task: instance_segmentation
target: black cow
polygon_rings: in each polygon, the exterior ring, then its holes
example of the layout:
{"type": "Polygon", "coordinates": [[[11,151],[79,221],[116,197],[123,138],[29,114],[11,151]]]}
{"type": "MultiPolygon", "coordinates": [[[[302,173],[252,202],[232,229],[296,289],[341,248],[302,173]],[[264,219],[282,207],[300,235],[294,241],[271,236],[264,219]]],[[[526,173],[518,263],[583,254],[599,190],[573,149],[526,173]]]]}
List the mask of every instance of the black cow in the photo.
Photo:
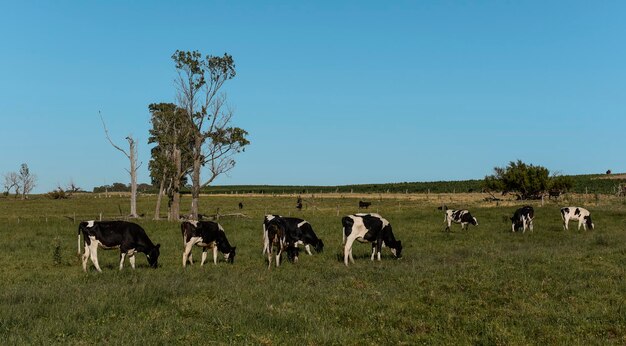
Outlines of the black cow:
{"type": "Polygon", "coordinates": [[[84,221],[79,224],[78,231],[78,241],[80,245],[80,236],[82,232],[84,243],[84,253],[82,257],[83,270],[86,271],[89,257],[98,272],[102,272],[98,262],[97,253],[98,247],[105,249],[109,249],[120,248],[120,261],[119,268],[121,271],[126,256],[128,256],[129,262],[132,268],[135,269],[135,254],[140,251],[146,255],[149,265],[155,269],[158,265],[158,258],[160,254],[160,244],[154,245],[147,235],[142,227],[132,222],[120,221],[90,221],[84,221]]]}
{"type": "Polygon", "coordinates": [[[446,225],[445,231],[449,231],[452,222],[461,224],[461,229],[468,230],[468,224],[472,224],[478,227],[478,222],[476,218],[472,216],[468,210],[458,210],[444,209],[445,211],[444,222],[446,225]]]}
{"type": "Polygon", "coordinates": [[[218,223],[210,221],[186,221],[181,224],[181,231],[183,238],[184,249],[183,256],[183,267],[186,267],[187,262],[193,265],[192,253],[192,249],[194,245],[202,247],[202,251],[201,267],[205,263],[208,249],[213,249],[213,254],[214,264],[217,264],[217,254],[218,250],[224,254],[225,260],[229,263],[233,264],[236,253],[236,247],[232,247],[229,242],[221,225],[218,223]]]}
{"type": "Polygon", "coordinates": [[[368,209],[369,206],[371,206],[371,202],[363,201],[359,201],[359,209],[368,209]]]}
{"type": "Polygon", "coordinates": [[[512,224],[512,232],[516,232],[516,230],[521,229],[524,234],[527,227],[531,231],[533,231],[534,210],[532,206],[524,206],[517,209],[514,214],[511,218],[512,224]]]}
{"type": "Polygon", "coordinates": [[[244,208],[244,206],[242,202],[239,202],[238,206],[240,210],[244,208]]]}
{"type": "Polygon", "coordinates": [[[344,264],[348,267],[348,261],[354,263],[352,252],[352,245],[355,240],[364,243],[368,242],[372,244],[372,253],[371,260],[373,261],[376,253],[379,261],[381,260],[381,250],[383,246],[389,247],[393,255],[397,258],[402,258],[401,254],[402,248],[401,241],[395,239],[390,223],[378,214],[373,213],[371,214],[359,214],[349,215],[342,218],[344,251],[344,264]]]}

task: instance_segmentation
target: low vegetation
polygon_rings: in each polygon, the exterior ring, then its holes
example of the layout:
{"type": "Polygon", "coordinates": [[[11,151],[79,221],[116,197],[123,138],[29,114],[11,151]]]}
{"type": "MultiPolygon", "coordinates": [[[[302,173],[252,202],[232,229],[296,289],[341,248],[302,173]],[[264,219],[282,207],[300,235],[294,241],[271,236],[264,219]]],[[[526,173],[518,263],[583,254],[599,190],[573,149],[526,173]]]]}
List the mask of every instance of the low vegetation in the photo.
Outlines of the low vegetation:
{"type": "MultiPolygon", "coordinates": [[[[300,186],[288,185],[228,185],[208,186],[202,189],[202,194],[290,194],[349,193],[368,193],[372,194],[387,193],[402,193],[406,194],[423,193],[468,193],[484,191],[485,185],[484,179],[475,179],[473,180],[418,182],[408,182],[373,184],[363,184],[332,186],[316,186],[304,185],[300,186]]],[[[587,175],[565,175],[556,177],[556,183],[560,189],[573,193],[606,194],[617,194],[620,185],[626,185],[626,175],[622,174],[607,175],[603,174],[591,174],[587,175]],[[564,184],[563,179],[567,180],[567,184],[564,184]]],[[[95,187],[92,192],[97,193],[130,191],[130,187],[121,183],[95,187]]],[[[159,188],[146,184],[139,184],[139,191],[143,193],[157,193],[159,188]]],[[[180,191],[184,194],[190,194],[190,187],[185,187],[180,191]]]]}
{"type": "MultiPolygon", "coordinates": [[[[83,274],[76,248],[77,220],[127,215],[127,197],[96,198],[89,194],[59,201],[41,197],[28,200],[0,199],[0,246],[5,250],[0,253],[0,344],[89,344],[96,342],[159,344],[168,343],[319,344],[626,344],[626,235],[622,226],[626,220],[626,204],[620,198],[569,195],[558,202],[534,203],[536,214],[535,231],[511,234],[508,218],[518,205],[515,201],[485,202],[482,194],[410,196],[399,198],[372,198],[369,211],[382,213],[392,223],[396,237],[404,243],[403,260],[395,260],[385,251],[382,262],[371,262],[369,245],[355,244],[355,265],[346,269],[341,260],[341,216],[358,211],[358,197],[304,196],[304,210],[296,211],[294,197],[213,196],[203,198],[204,213],[243,214],[248,217],[227,217],[220,220],[238,253],[234,264],[181,267],[182,245],[178,222],[138,220],[153,240],[162,244],[159,269],[149,269],[144,255],[137,257],[138,270],[117,271],[118,251],[99,251],[102,275],[92,268],[83,274]],[[326,245],[325,252],[310,257],[303,254],[296,265],[288,263],[268,271],[262,251],[262,215],[267,212],[299,216],[310,221],[326,245]],[[593,212],[596,231],[563,231],[558,210],[561,205],[581,205],[593,212]],[[480,224],[464,232],[454,225],[451,233],[443,233],[443,216],[437,205],[469,208],[480,224]]],[[[139,196],[138,211],[145,214],[154,208],[154,196],[139,196]]],[[[189,206],[190,198],[184,195],[181,206],[189,206]]]]}

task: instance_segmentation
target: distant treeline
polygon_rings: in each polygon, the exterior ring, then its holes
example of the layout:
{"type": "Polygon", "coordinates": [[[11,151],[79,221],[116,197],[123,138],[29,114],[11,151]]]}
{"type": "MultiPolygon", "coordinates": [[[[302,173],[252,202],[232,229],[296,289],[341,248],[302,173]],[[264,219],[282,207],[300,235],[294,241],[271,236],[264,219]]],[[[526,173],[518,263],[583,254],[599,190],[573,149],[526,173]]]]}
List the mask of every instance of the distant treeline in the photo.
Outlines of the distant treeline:
{"type": "MultiPolygon", "coordinates": [[[[266,194],[304,194],[329,193],[450,193],[482,192],[484,188],[484,180],[475,179],[473,180],[426,182],[410,182],[375,184],[366,184],[331,186],[302,186],[252,185],[232,185],[210,186],[202,189],[202,193],[209,194],[253,193],[266,194]]],[[[609,177],[605,175],[593,174],[595,175],[571,175],[574,185],[569,192],[582,193],[615,194],[620,184],[626,184],[626,179],[602,179],[609,177]]],[[[93,193],[112,192],[130,192],[129,185],[121,183],[94,187],[93,193]]],[[[148,184],[138,184],[138,191],[144,193],[158,193],[158,188],[148,184]]],[[[190,193],[189,188],[183,188],[182,194],[190,193]]]]}
{"type": "MultiPolygon", "coordinates": [[[[93,193],[118,192],[130,192],[130,184],[126,184],[117,182],[110,185],[106,185],[95,187],[94,186],[93,193]]],[[[141,184],[137,184],[137,188],[138,192],[145,193],[158,193],[158,187],[155,187],[149,184],[143,183],[139,183],[141,184]]]]}

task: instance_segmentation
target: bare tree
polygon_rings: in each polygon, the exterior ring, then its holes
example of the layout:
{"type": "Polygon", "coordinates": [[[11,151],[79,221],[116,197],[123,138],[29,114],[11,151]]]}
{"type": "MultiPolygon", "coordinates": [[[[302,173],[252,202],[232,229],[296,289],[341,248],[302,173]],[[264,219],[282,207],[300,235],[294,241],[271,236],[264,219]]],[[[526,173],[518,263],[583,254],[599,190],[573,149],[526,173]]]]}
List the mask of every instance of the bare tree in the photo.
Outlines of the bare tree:
{"type": "Polygon", "coordinates": [[[234,60],[228,53],[220,57],[208,55],[204,59],[198,51],[189,52],[181,51],[176,51],[172,57],[175,62],[178,73],[178,77],[176,81],[178,106],[185,111],[191,125],[192,143],[192,168],[191,172],[192,188],[192,200],[191,211],[193,218],[197,219],[200,188],[208,185],[218,176],[231,170],[235,165],[233,155],[242,151],[250,143],[246,138],[248,133],[244,129],[229,126],[233,115],[232,109],[227,106],[225,94],[219,92],[226,81],[236,76],[234,60]],[[210,172],[209,178],[203,184],[200,177],[200,171],[203,166],[207,166],[210,172]]]}
{"type": "Polygon", "coordinates": [[[125,138],[129,144],[129,150],[127,151],[123,149],[117,145],[112,141],[110,137],[105,123],[100,112],[99,113],[103,126],[106,137],[109,142],[113,147],[121,152],[129,159],[130,163],[130,169],[125,170],[129,173],[131,180],[131,187],[130,210],[130,217],[134,218],[138,217],[136,205],[137,187],[137,171],[141,164],[137,165],[137,151],[136,142],[130,135],[125,138]]]}
{"type": "Polygon", "coordinates": [[[15,189],[15,197],[17,198],[18,195],[21,187],[20,182],[19,175],[15,172],[10,172],[4,175],[4,187],[6,191],[5,194],[9,196],[11,189],[15,189]]]}
{"type": "Polygon", "coordinates": [[[36,181],[37,179],[36,175],[32,174],[29,169],[27,164],[23,163],[21,166],[18,178],[21,186],[21,192],[22,190],[21,199],[24,200],[27,198],[27,194],[31,192],[36,185],[36,181]]]}

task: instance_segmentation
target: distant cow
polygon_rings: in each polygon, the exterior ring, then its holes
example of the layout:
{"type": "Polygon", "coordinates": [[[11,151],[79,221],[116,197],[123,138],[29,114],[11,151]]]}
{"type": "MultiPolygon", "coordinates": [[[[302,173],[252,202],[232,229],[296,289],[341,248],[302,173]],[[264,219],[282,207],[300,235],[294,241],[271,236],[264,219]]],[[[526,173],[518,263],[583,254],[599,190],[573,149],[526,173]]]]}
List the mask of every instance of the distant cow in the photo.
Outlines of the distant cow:
{"type": "Polygon", "coordinates": [[[359,209],[368,209],[369,206],[371,206],[371,202],[363,201],[359,201],[359,209]]]}
{"type": "Polygon", "coordinates": [[[516,232],[516,230],[522,229],[523,234],[527,228],[531,231],[533,231],[534,210],[532,206],[523,206],[515,211],[514,215],[511,217],[512,227],[512,232],[516,232]]]}
{"type": "Polygon", "coordinates": [[[299,218],[287,217],[283,217],[279,215],[274,215],[270,214],[265,216],[263,225],[264,237],[263,235],[264,242],[263,255],[267,252],[269,244],[269,239],[267,235],[267,228],[270,223],[275,222],[280,218],[285,224],[287,234],[296,247],[299,245],[304,245],[307,254],[312,255],[310,248],[312,245],[316,252],[322,252],[324,244],[322,240],[318,238],[309,222],[299,218]]]}
{"type": "Polygon", "coordinates": [[[471,215],[471,213],[467,210],[457,210],[445,209],[444,222],[446,225],[445,231],[449,231],[452,222],[459,224],[461,224],[461,229],[468,230],[468,223],[473,225],[478,226],[477,219],[471,215]]]}
{"type": "Polygon", "coordinates": [[[242,202],[240,202],[239,201],[238,206],[240,210],[244,208],[244,206],[242,202]]]}
{"type": "Polygon", "coordinates": [[[296,207],[298,210],[302,210],[303,206],[302,199],[299,195],[297,198],[296,207]]]}
{"type": "Polygon", "coordinates": [[[134,223],[123,221],[95,221],[84,221],[79,224],[78,231],[78,242],[80,245],[80,236],[82,232],[84,243],[84,253],[82,257],[83,270],[87,272],[87,264],[89,257],[98,272],[102,272],[98,262],[97,253],[98,247],[105,249],[120,248],[120,258],[119,269],[122,270],[124,261],[127,255],[131,266],[135,270],[135,253],[140,252],[145,253],[150,266],[156,268],[158,265],[158,258],[160,254],[160,244],[154,245],[147,235],[142,227],[134,223]]]}
{"type": "Polygon", "coordinates": [[[212,249],[214,264],[217,264],[217,254],[218,250],[223,253],[224,257],[227,262],[233,264],[236,252],[236,247],[232,247],[229,242],[221,225],[218,223],[210,221],[184,221],[181,225],[181,231],[183,239],[184,250],[182,259],[184,268],[188,263],[193,264],[192,253],[192,249],[194,245],[202,247],[202,252],[201,267],[205,263],[208,249],[212,249]]]}
{"type": "Polygon", "coordinates": [[[342,218],[344,251],[344,264],[348,267],[348,261],[354,263],[352,252],[352,248],[354,240],[364,243],[372,243],[372,251],[371,260],[373,261],[376,254],[379,261],[381,260],[381,250],[383,245],[389,247],[394,257],[401,258],[402,246],[400,241],[395,239],[392,230],[391,224],[385,219],[378,214],[359,214],[349,215],[342,218]]]}
{"type": "Polygon", "coordinates": [[[563,222],[563,226],[565,230],[568,230],[568,224],[570,220],[574,221],[578,221],[578,230],[580,230],[581,224],[584,228],[584,230],[590,229],[594,229],[594,225],[591,218],[590,213],[587,209],[582,208],[578,207],[564,207],[560,209],[563,222]]]}

